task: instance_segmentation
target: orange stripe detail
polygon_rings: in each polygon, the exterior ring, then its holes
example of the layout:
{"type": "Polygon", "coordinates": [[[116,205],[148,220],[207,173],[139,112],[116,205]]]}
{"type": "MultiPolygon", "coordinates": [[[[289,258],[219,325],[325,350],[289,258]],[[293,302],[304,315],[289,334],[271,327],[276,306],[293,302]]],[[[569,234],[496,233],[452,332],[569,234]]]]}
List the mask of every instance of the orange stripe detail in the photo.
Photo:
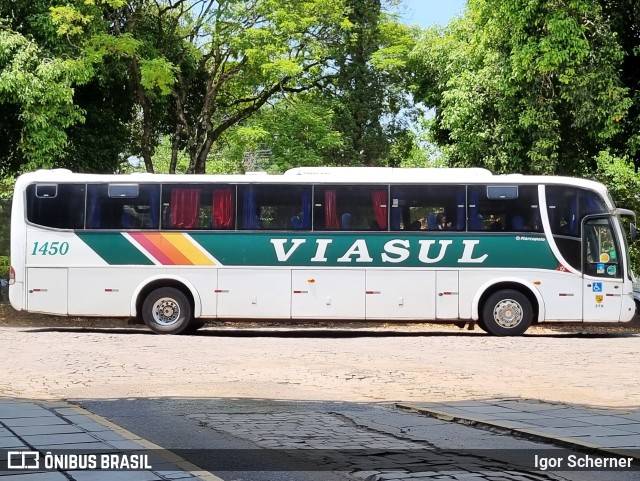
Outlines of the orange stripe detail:
{"type": "Polygon", "coordinates": [[[179,251],[177,247],[171,242],[171,238],[165,234],[159,233],[149,233],[144,236],[165,255],[169,258],[173,265],[193,265],[189,258],[179,251]]]}
{"type": "Polygon", "coordinates": [[[192,240],[188,234],[180,233],[163,233],[164,237],[170,240],[170,241],[182,254],[186,256],[193,265],[215,265],[215,262],[213,261],[199,249],[194,244],[192,240]]]}

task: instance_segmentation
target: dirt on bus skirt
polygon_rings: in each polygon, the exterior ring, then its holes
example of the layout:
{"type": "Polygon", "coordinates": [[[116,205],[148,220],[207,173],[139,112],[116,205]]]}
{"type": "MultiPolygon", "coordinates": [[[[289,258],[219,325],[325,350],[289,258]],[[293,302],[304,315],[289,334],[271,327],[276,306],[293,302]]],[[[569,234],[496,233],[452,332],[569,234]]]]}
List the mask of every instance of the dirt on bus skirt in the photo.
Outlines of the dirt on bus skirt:
{"type": "MultiPolygon", "coordinates": [[[[400,322],[339,321],[307,321],[281,320],[247,321],[235,320],[231,321],[209,320],[205,327],[221,329],[285,329],[370,330],[419,332],[454,331],[469,330],[469,323],[464,321],[452,323],[400,322]]],[[[135,319],[88,317],[67,317],[15,311],[7,302],[0,302],[0,327],[51,328],[70,328],[115,329],[125,328],[136,329],[147,329],[135,319]]],[[[621,333],[640,334],[640,316],[637,315],[631,322],[610,324],[577,324],[549,323],[533,326],[526,332],[530,334],[548,332],[557,332],[591,334],[621,333]]],[[[482,332],[479,327],[475,326],[474,332],[482,332]]]]}

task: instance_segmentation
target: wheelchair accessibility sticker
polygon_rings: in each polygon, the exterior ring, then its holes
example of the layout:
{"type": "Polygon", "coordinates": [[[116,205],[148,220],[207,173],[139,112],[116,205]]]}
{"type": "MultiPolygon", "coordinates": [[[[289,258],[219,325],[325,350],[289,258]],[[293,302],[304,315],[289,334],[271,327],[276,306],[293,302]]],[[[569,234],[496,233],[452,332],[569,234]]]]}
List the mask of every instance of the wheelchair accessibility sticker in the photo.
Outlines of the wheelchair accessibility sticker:
{"type": "Polygon", "coordinates": [[[597,293],[603,292],[603,289],[602,282],[593,282],[592,289],[593,292],[599,292],[597,293]]]}

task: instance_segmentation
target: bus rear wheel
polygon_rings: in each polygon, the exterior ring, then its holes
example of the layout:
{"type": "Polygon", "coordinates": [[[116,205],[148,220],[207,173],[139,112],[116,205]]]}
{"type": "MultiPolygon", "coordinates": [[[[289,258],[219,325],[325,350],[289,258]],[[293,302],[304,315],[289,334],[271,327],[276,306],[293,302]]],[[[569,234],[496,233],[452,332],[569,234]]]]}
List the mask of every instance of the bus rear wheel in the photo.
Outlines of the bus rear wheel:
{"type": "Polygon", "coordinates": [[[153,332],[161,334],[180,334],[188,328],[192,319],[192,312],[191,305],[184,293],[177,289],[170,287],[164,287],[152,291],[146,298],[142,306],[142,317],[145,323],[153,332]]]}
{"type": "Polygon", "coordinates": [[[482,322],[488,333],[497,336],[510,336],[523,334],[529,327],[533,320],[533,311],[531,303],[527,297],[519,291],[511,289],[506,289],[495,292],[488,297],[484,304],[482,312],[482,322]]]}

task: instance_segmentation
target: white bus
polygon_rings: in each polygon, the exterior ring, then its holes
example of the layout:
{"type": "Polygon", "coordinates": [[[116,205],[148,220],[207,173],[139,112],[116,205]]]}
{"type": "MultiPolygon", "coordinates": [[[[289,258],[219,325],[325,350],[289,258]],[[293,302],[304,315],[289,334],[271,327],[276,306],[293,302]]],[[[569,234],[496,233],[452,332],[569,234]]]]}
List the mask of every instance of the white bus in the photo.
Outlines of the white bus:
{"type": "Polygon", "coordinates": [[[591,322],[627,322],[635,313],[630,262],[621,215],[636,216],[630,211],[616,208],[602,183],[574,178],[492,174],[483,169],[304,168],[297,168],[280,175],[98,175],[52,170],[24,174],[16,182],[12,208],[10,300],[16,310],[71,316],[139,317],[156,333],[178,334],[200,328],[207,319],[281,319],[474,322],[492,335],[521,335],[531,324],[550,321],[591,322]]]}

